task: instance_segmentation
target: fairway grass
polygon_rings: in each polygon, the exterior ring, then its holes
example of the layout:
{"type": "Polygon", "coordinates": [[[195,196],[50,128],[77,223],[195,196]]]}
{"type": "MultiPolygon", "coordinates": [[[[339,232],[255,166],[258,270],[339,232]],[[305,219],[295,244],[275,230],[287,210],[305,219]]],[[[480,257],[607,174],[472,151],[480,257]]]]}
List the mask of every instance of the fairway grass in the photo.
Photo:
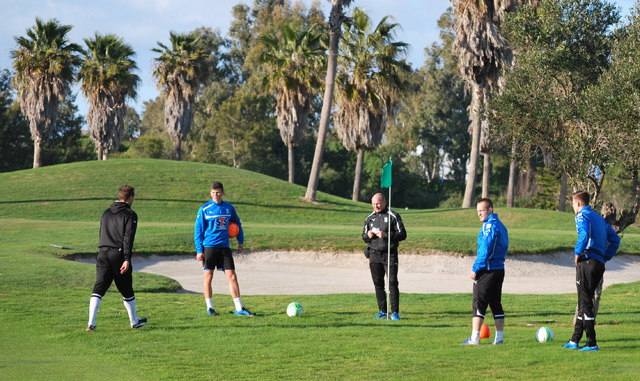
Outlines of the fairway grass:
{"type": "MultiPolygon", "coordinates": [[[[0,379],[12,380],[55,379],[185,379],[384,379],[391,378],[432,379],[471,378],[548,379],[573,378],[577,370],[588,362],[590,379],[635,379],[639,370],[640,348],[640,303],[637,298],[640,283],[613,286],[605,290],[597,327],[601,352],[581,353],[560,348],[572,333],[571,321],[575,295],[504,295],[503,302],[507,315],[504,346],[492,346],[487,338],[478,348],[458,345],[470,334],[471,294],[432,295],[424,294],[401,294],[401,322],[372,320],[376,312],[374,294],[274,296],[243,296],[244,304],[259,315],[252,318],[232,316],[233,303],[224,290],[216,290],[213,301],[221,317],[206,316],[202,295],[168,293],[174,282],[164,277],[136,273],[134,279],[139,316],[149,317],[149,323],[141,329],[131,331],[121,297],[113,288],[103,297],[95,332],[84,332],[95,266],[57,259],[45,254],[11,256],[3,252],[0,257],[3,264],[0,299],[0,379]],[[543,324],[555,331],[556,342],[542,344],[535,342],[535,331],[543,324]],[[300,302],[306,311],[302,317],[293,318],[286,316],[285,307],[292,301],[300,302]]],[[[492,319],[486,320],[493,330],[492,319]]]]}
{"type": "MultiPolygon", "coordinates": [[[[471,331],[471,294],[401,294],[401,322],[372,320],[377,313],[373,286],[370,294],[308,295],[286,296],[243,296],[243,303],[259,316],[248,318],[228,314],[234,307],[227,290],[214,290],[213,303],[222,316],[207,316],[202,295],[176,293],[180,284],[166,277],[134,272],[138,315],[150,319],[145,327],[131,331],[122,298],[113,285],[102,301],[95,332],[85,332],[91,292],[95,278],[95,266],[57,258],[65,254],[95,254],[100,215],[114,199],[118,186],[127,181],[138,188],[134,208],[141,218],[135,243],[133,265],[138,254],[193,254],[193,221],[198,207],[208,199],[208,184],[215,178],[225,183],[226,199],[235,204],[242,219],[249,250],[304,250],[350,252],[362,250],[361,223],[372,207],[367,203],[357,203],[321,193],[317,205],[301,201],[306,188],[250,172],[206,164],[151,160],[111,160],[99,162],[78,163],[0,174],[0,380],[299,379],[511,379],[589,379],[633,380],[640,371],[640,282],[610,286],[604,291],[597,322],[599,353],[581,353],[560,348],[571,336],[576,295],[503,295],[506,316],[505,345],[491,346],[488,338],[478,347],[459,346],[471,331]],[[535,330],[545,324],[555,332],[555,342],[542,344],[535,342],[535,330]],[[304,305],[303,317],[289,318],[284,309],[294,300],[304,305]],[[54,249],[51,244],[73,248],[69,250],[54,249]]],[[[410,235],[400,252],[417,254],[440,250],[471,255],[480,225],[473,209],[429,210],[400,210],[410,235]]],[[[510,231],[511,253],[542,253],[568,249],[576,240],[572,213],[500,208],[498,212],[510,231]]],[[[621,241],[623,253],[640,254],[637,228],[630,228],[621,241]]],[[[491,317],[486,322],[494,329],[491,317]]]]}

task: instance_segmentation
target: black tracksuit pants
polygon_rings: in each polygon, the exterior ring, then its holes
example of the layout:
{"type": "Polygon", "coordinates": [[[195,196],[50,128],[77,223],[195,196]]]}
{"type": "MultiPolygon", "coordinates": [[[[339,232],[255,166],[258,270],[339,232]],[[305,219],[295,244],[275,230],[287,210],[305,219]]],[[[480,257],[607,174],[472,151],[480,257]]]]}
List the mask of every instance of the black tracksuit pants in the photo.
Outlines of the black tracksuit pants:
{"type": "Polygon", "coordinates": [[[587,346],[592,347],[596,345],[595,318],[593,311],[593,301],[594,293],[603,276],[605,269],[605,265],[600,261],[593,259],[586,259],[578,263],[576,270],[576,281],[578,297],[578,314],[573,334],[571,341],[577,343],[581,340],[584,331],[586,331],[587,339],[587,346]]]}
{"type": "Polygon", "coordinates": [[[120,268],[124,262],[124,258],[120,250],[116,248],[106,248],[104,247],[99,249],[96,266],[96,280],[92,294],[104,296],[113,281],[115,281],[117,287],[124,299],[132,299],[134,295],[132,284],[132,266],[129,267],[128,271],[123,274],[120,273],[120,268]]]}
{"type": "Polygon", "coordinates": [[[389,275],[387,272],[388,253],[370,250],[369,262],[372,279],[374,284],[379,311],[387,312],[387,301],[385,287],[385,275],[389,276],[389,288],[391,308],[388,312],[391,313],[395,311],[399,313],[399,306],[398,269],[398,254],[397,250],[391,250],[391,265],[389,269],[389,275]]]}

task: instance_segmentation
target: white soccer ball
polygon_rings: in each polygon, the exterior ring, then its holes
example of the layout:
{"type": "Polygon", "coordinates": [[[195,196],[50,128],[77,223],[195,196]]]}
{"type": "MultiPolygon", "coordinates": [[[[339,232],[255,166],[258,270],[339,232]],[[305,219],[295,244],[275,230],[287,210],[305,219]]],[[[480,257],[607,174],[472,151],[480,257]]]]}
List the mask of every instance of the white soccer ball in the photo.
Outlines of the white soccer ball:
{"type": "Polygon", "coordinates": [[[541,343],[543,343],[553,341],[554,335],[553,331],[550,328],[546,327],[541,327],[537,330],[536,335],[536,340],[541,343]]]}
{"type": "Polygon", "coordinates": [[[296,302],[291,302],[287,307],[286,311],[287,315],[291,317],[300,316],[303,314],[303,308],[301,304],[296,302]]]}

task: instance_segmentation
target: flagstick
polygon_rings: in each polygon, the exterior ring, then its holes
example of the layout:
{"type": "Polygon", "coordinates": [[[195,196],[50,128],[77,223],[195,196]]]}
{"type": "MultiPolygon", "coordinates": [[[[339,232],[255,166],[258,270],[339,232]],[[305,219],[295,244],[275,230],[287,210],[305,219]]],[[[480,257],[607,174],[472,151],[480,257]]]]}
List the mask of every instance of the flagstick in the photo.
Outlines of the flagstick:
{"type": "Polygon", "coordinates": [[[386,272],[387,276],[386,299],[387,303],[386,310],[386,317],[388,321],[389,319],[390,289],[390,255],[391,235],[390,237],[391,229],[391,216],[390,212],[391,200],[391,193],[392,173],[391,175],[392,167],[392,160],[389,156],[389,162],[383,166],[381,181],[381,188],[389,188],[389,194],[387,207],[388,229],[387,233],[388,241],[388,253],[387,270],[386,272]]]}

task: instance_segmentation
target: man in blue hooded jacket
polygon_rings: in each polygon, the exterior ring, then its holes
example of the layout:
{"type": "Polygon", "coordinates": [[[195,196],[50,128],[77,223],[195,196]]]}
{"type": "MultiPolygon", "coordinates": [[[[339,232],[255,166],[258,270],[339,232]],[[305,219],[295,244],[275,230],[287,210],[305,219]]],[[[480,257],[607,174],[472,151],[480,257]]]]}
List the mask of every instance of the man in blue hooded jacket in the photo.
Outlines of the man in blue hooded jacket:
{"type": "Polygon", "coordinates": [[[255,316],[255,313],[250,312],[243,306],[240,295],[240,291],[232,253],[229,246],[229,223],[238,224],[239,232],[237,236],[238,252],[242,252],[244,245],[244,232],[239,218],[232,204],[223,200],[224,188],[222,182],[212,182],[210,192],[212,199],[200,207],[197,214],[194,231],[194,239],[196,250],[196,260],[202,261],[204,273],[203,289],[208,315],[216,316],[220,314],[214,310],[212,299],[212,288],[211,284],[215,268],[224,271],[228,281],[230,293],[233,299],[235,307],[235,315],[242,316],[255,316]]]}
{"type": "Polygon", "coordinates": [[[605,263],[611,259],[617,251],[620,243],[620,239],[617,234],[605,220],[589,206],[590,194],[585,191],[578,191],[573,194],[572,206],[576,215],[575,219],[578,238],[574,251],[574,259],[576,266],[576,281],[578,297],[578,312],[573,335],[570,341],[562,347],[569,349],[578,349],[578,344],[586,330],[587,344],[579,350],[584,351],[598,351],[595,328],[595,315],[593,311],[593,298],[595,290],[602,279],[605,269],[605,263]]]}
{"type": "Polygon", "coordinates": [[[491,199],[483,198],[477,201],[477,213],[479,218],[483,223],[477,239],[477,257],[469,277],[474,281],[473,290],[473,306],[472,335],[461,344],[466,345],[478,345],[481,327],[483,323],[487,308],[490,307],[495,321],[495,337],[492,344],[503,344],[504,314],[501,302],[502,286],[504,279],[504,263],[508,248],[508,231],[498,218],[497,214],[493,212],[493,205],[491,199]]]}

